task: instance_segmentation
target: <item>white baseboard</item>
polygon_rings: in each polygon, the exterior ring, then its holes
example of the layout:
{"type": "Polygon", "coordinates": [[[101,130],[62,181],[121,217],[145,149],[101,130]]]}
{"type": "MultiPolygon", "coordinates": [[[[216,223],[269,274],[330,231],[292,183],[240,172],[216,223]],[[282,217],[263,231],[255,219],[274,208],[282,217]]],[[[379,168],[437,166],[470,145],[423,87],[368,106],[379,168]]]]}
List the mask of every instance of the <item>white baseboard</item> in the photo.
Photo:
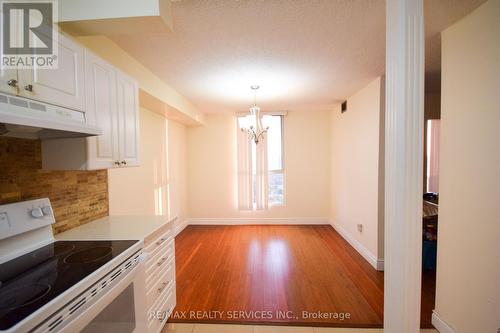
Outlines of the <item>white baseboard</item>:
{"type": "Polygon", "coordinates": [[[325,217],[326,218],[188,218],[188,224],[193,225],[326,225],[330,224],[329,219],[325,217]]]}
{"type": "Polygon", "coordinates": [[[375,268],[376,268],[377,271],[384,271],[384,260],[382,259],[377,259],[377,263],[375,268]]]}
{"type": "Polygon", "coordinates": [[[187,219],[183,221],[182,222],[175,226],[174,231],[174,237],[175,237],[181,232],[188,226],[188,221],[187,219]]]}
{"type": "Polygon", "coordinates": [[[432,317],[431,321],[433,326],[441,333],[456,333],[457,331],[444,321],[435,310],[433,310],[432,317]]]}
{"type": "Polygon", "coordinates": [[[349,234],[344,228],[337,224],[332,223],[332,227],[359,253],[377,270],[382,272],[384,269],[384,260],[379,259],[372,253],[363,245],[349,234]]]}

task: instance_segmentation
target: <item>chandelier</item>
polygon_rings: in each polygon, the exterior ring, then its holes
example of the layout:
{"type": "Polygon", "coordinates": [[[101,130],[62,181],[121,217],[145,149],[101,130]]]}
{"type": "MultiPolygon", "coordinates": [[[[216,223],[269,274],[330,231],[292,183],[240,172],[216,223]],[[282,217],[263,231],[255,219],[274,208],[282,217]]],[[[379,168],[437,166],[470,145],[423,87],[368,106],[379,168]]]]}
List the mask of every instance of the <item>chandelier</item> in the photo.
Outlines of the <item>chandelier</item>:
{"type": "Polygon", "coordinates": [[[260,108],[257,106],[256,101],[257,90],[259,89],[259,85],[252,85],[251,88],[254,92],[254,102],[253,106],[249,108],[250,114],[250,123],[249,127],[243,127],[240,129],[248,135],[250,140],[253,140],[257,145],[262,138],[263,138],[264,134],[268,131],[269,127],[264,128],[262,122],[262,118],[260,114],[260,108]]]}

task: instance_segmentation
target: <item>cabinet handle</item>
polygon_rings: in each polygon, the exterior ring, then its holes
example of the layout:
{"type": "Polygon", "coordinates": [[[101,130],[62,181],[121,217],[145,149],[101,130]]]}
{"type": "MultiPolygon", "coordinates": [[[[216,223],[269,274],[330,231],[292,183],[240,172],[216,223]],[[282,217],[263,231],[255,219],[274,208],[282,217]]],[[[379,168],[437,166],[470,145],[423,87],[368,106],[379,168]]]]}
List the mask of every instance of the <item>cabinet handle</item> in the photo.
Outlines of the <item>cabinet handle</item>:
{"type": "Polygon", "coordinates": [[[167,259],[167,257],[164,257],[156,263],[158,264],[156,265],[161,266],[167,259]]]}
{"type": "Polygon", "coordinates": [[[15,79],[11,79],[7,81],[7,83],[9,86],[17,88],[18,86],[18,81],[15,79]]]}
{"type": "Polygon", "coordinates": [[[161,284],[163,286],[159,288],[158,289],[158,293],[160,293],[170,284],[165,282],[161,284]]]}
{"type": "Polygon", "coordinates": [[[161,245],[162,243],[166,241],[166,239],[165,238],[161,238],[158,242],[157,240],[157,245],[161,245]]]}
{"type": "Polygon", "coordinates": [[[124,160],[118,163],[125,165],[128,163],[124,160]]]}
{"type": "Polygon", "coordinates": [[[31,84],[29,84],[24,87],[24,88],[26,91],[33,92],[33,85],[31,84]]]}
{"type": "Polygon", "coordinates": [[[115,161],[114,164],[118,166],[120,165],[120,162],[119,161],[115,161]]]}

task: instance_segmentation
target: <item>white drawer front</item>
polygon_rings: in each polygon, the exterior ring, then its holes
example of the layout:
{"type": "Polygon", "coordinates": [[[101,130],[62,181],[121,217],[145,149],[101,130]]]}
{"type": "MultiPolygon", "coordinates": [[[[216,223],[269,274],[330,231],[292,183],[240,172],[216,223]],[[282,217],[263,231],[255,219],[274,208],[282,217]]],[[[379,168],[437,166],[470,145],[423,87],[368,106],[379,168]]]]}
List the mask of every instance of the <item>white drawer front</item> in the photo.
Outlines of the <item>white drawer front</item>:
{"type": "Polygon", "coordinates": [[[158,248],[153,254],[149,254],[149,257],[146,262],[146,281],[148,284],[148,280],[152,278],[155,273],[160,270],[167,264],[174,259],[175,255],[175,249],[174,242],[173,240],[166,244],[165,244],[158,248]]]}
{"type": "Polygon", "coordinates": [[[159,333],[167,321],[169,316],[172,312],[175,307],[176,303],[176,287],[174,283],[170,288],[165,291],[153,306],[149,309],[150,315],[148,321],[148,333],[159,333]]]}
{"type": "Polygon", "coordinates": [[[168,317],[173,310],[176,304],[175,262],[175,243],[173,233],[171,229],[166,230],[158,237],[154,238],[146,244],[144,251],[147,253],[148,257],[145,263],[146,295],[146,303],[150,313],[148,324],[148,333],[159,333],[167,321],[168,317]]]}
{"type": "Polygon", "coordinates": [[[173,261],[164,267],[159,273],[159,277],[147,283],[146,291],[147,303],[148,306],[152,306],[156,302],[159,297],[170,289],[175,283],[175,261],[173,261]]]}
{"type": "Polygon", "coordinates": [[[145,247],[144,251],[148,253],[150,256],[154,256],[156,253],[161,247],[166,245],[170,243],[174,238],[173,234],[170,228],[167,231],[157,238],[150,244],[145,247]]]}

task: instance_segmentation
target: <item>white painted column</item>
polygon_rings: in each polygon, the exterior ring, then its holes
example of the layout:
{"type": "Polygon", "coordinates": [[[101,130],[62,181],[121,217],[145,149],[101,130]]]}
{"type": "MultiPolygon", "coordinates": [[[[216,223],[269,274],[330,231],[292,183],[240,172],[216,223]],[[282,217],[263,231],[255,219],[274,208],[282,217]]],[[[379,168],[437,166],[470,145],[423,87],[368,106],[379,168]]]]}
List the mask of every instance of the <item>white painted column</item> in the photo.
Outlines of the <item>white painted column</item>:
{"type": "Polygon", "coordinates": [[[385,157],[385,268],[384,309],[384,333],[419,333],[420,319],[421,268],[423,165],[423,128],[424,76],[424,35],[423,0],[387,0],[386,67],[385,157]]]}

